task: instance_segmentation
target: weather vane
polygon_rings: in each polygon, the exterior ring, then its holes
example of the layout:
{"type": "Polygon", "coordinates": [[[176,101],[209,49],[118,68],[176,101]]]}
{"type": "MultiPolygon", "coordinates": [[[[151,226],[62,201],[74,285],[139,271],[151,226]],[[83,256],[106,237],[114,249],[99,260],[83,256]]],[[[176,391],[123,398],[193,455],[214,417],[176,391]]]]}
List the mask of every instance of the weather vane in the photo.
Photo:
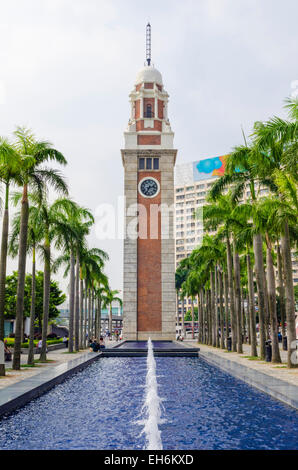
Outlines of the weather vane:
{"type": "Polygon", "coordinates": [[[149,67],[151,64],[151,27],[150,23],[148,23],[146,29],[146,60],[149,67]]]}

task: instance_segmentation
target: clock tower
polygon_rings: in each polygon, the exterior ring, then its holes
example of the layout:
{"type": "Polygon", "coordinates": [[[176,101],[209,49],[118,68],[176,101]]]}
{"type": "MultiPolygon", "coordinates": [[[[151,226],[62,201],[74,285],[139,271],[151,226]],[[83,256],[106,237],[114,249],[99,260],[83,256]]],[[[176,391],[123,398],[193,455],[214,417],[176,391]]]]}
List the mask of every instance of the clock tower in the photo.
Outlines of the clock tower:
{"type": "Polygon", "coordinates": [[[123,336],[125,340],[148,340],[149,336],[153,340],[174,340],[176,335],[175,255],[174,226],[174,168],[177,151],[173,147],[173,134],[168,117],[168,102],[169,96],[164,87],[161,73],[151,64],[151,25],[147,24],[147,56],[145,65],[137,75],[134,88],[130,95],[131,112],[128,126],[124,134],[125,148],[121,150],[124,169],[125,213],[124,255],[123,318],[123,336]]]}

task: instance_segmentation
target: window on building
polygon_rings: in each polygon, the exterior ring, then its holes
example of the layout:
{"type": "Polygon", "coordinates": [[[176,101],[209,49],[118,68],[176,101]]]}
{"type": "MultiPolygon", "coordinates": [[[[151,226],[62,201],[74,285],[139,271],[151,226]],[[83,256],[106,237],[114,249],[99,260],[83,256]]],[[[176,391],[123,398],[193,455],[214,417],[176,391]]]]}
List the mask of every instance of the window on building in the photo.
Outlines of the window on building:
{"type": "Polygon", "coordinates": [[[147,104],[146,107],[145,117],[147,118],[151,118],[155,117],[153,115],[152,106],[151,104],[147,104]]]}
{"type": "Polygon", "coordinates": [[[191,187],[187,187],[186,190],[186,191],[190,191],[194,190],[194,186],[189,186],[191,187]]]}
{"type": "Polygon", "coordinates": [[[153,161],[153,169],[155,170],[159,170],[159,158],[154,158],[153,161]]]}
{"type": "Polygon", "coordinates": [[[139,168],[140,170],[144,170],[145,168],[145,158],[139,158],[139,168]]]}
{"type": "Polygon", "coordinates": [[[147,170],[151,170],[152,168],[152,158],[147,158],[146,161],[146,168],[147,170]]]}

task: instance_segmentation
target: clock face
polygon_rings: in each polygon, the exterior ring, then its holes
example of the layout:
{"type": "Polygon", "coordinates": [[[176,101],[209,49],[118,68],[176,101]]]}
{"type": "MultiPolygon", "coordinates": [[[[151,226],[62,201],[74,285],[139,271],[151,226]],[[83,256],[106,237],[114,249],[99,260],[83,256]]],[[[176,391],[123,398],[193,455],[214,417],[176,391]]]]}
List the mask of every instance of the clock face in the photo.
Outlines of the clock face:
{"type": "Polygon", "coordinates": [[[140,192],[143,196],[151,198],[157,195],[159,191],[159,182],[152,178],[145,178],[140,182],[139,186],[139,190],[140,192]]]}

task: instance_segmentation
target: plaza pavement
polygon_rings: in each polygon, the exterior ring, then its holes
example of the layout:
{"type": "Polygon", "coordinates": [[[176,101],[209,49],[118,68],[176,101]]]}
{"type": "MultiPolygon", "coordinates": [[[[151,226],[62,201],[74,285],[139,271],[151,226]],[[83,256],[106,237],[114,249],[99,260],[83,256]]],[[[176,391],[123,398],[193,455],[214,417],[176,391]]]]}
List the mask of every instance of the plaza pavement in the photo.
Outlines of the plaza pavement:
{"type": "MultiPolygon", "coordinates": [[[[208,352],[220,357],[245,366],[252,369],[289,383],[298,386],[298,368],[294,369],[289,369],[286,367],[287,359],[287,352],[280,349],[282,364],[276,364],[268,363],[262,360],[250,360],[246,357],[250,355],[250,346],[246,344],[243,344],[243,354],[239,354],[235,352],[231,352],[210,346],[203,345],[194,340],[185,340],[183,343],[187,346],[200,348],[200,353],[208,352]]],[[[259,347],[258,352],[259,354],[259,347]]]]}

